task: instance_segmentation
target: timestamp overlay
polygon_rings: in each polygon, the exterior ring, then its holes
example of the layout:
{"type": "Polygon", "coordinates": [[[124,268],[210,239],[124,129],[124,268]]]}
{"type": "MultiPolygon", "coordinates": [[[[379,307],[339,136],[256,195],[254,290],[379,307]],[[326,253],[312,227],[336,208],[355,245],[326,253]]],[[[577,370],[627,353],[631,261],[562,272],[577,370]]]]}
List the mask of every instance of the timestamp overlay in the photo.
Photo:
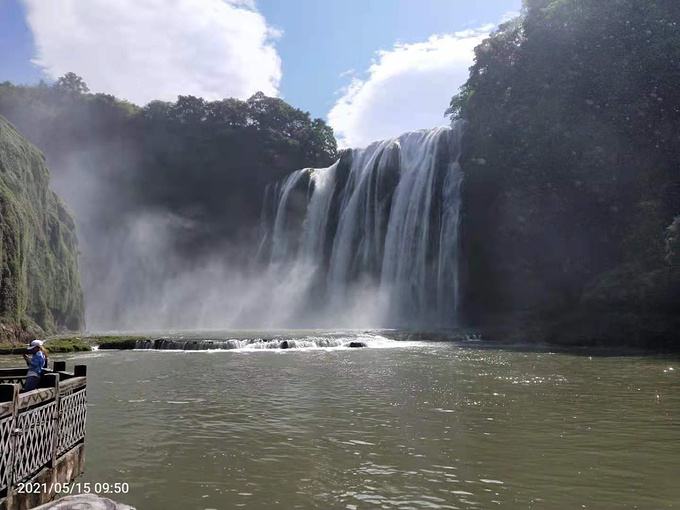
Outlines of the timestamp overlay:
{"type": "Polygon", "coordinates": [[[75,482],[55,483],[45,483],[31,482],[19,483],[17,486],[17,492],[22,493],[52,493],[60,495],[73,495],[84,494],[107,495],[113,495],[128,494],[130,490],[130,484],[127,482],[85,482],[73,481],[75,482]]]}

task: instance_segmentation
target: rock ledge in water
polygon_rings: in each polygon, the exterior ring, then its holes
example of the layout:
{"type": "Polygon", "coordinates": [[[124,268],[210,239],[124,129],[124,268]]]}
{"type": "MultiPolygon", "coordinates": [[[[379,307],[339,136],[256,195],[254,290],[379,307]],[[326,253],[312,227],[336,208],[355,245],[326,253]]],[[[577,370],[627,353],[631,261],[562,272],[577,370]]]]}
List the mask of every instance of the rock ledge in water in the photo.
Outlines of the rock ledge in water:
{"type": "Polygon", "coordinates": [[[357,341],[353,341],[348,344],[348,346],[351,348],[356,348],[367,347],[367,345],[365,342],[357,341]]]}
{"type": "Polygon", "coordinates": [[[109,499],[90,494],[68,496],[35,508],[35,510],[135,510],[135,508],[109,499]]]}

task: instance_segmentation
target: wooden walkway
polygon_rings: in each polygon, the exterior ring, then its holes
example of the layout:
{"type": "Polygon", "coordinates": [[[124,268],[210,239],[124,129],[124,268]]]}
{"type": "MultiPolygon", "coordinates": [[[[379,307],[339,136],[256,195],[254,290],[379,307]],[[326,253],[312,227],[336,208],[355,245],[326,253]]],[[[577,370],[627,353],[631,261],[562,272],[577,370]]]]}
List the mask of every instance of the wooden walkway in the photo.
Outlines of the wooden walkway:
{"type": "Polygon", "coordinates": [[[77,365],[72,373],[65,371],[65,362],[55,362],[53,369],[44,374],[38,389],[24,393],[20,393],[26,374],[26,368],[14,369],[0,369],[0,510],[19,510],[31,508],[49,501],[56,496],[55,486],[69,482],[82,473],[84,460],[84,445],[87,408],[86,383],[86,366],[77,365]],[[28,482],[32,488],[25,490],[28,482]]]}

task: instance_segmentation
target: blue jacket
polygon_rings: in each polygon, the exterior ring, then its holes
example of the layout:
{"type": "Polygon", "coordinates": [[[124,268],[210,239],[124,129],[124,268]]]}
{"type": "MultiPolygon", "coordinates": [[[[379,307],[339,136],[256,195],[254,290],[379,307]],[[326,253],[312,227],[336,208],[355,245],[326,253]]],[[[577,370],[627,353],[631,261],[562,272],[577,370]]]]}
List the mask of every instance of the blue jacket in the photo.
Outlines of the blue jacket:
{"type": "Polygon", "coordinates": [[[32,355],[29,365],[27,376],[29,377],[34,376],[41,376],[45,367],[46,359],[44,354],[41,350],[32,355]]]}

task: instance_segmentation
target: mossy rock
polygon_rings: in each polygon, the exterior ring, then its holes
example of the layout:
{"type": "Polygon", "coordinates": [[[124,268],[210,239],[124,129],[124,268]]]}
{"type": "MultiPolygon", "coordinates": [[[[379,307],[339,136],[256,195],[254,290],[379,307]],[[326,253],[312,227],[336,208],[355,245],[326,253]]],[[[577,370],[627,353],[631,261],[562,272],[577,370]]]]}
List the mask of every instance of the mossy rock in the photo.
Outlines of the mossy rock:
{"type": "Polygon", "coordinates": [[[144,339],[140,337],[103,337],[96,339],[99,349],[108,350],[127,350],[134,349],[136,346],[138,341],[144,339]]]}
{"type": "Polygon", "coordinates": [[[63,330],[77,330],[83,326],[83,299],[78,268],[78,249],[75,225],[72,217],[56,194],[49,187],[49,174],[43,155],[0,115],[0,323],[3,327],[0,338],[23,341],[23,337],[63,330]]]}
{"type": "MultiPolygon", "coordinates": [[[[138,341],[145,340],[149,340],[149,338],[144,336],[116,335],[90,335],[72,337],[62,336],[53,337],[47,341],[47,346],[50,352],[55,352],[52,346],[57,346],[73,344],[75,346],[83,346],[83,349],[77,348],[72,350],[90,350],[94,347],[104,350],[127,350],[135,348],[138,341]]],[[[62,353],[67,351],[58,351],[62,353]]]]}

